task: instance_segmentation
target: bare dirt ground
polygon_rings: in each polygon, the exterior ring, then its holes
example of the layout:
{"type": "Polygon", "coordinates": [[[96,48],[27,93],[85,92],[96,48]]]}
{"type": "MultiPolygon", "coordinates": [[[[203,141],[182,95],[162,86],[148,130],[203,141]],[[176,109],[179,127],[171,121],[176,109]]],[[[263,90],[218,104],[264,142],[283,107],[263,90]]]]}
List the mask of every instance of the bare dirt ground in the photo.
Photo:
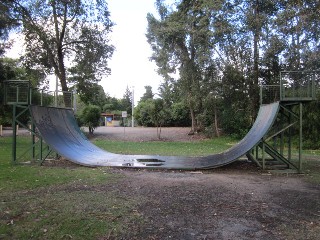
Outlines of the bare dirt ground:
{"type": "MultiPolygon", "coordinates": [[[[175,171],[162,171],[119,169],[110,169],[116,173],[122,173],[125,177],[110,188],[121,196],[128,199],[140,199],[134,212],[144,219],[139,223],[127,221],[126,225],[127,233],[115,236],[111,234],[102,239],[302,239],[319,239],[320,233],[320,186],[306,182],[303,175],[272,174],[267,172],[263,172],[254,165],[245,161],[239,161],[225,167],[211,170],[193,172],[175,171]]],[[[103,137],[116,140],[141,141],[149,141],[156,140],[156,129],[148,128],[125,128],[110,128],[100,127],[95,132],[95,137],[103,137]]],[[[204,137],[198,136],[188,136],[189,128],[170,128],[161,130],[163,138],[168,141],[197,141],[204,137]]]]}
{"type": "MultiPolygon", "coordinates": [[[[157,129],[155,128],[133,127],[135,128],[129,127],[98,127],[94,132],[94,136],[92,137],[99,138],[105,138],[113,140],[128,141],[159,141],[157,134],[157,129]]],[[[185,128],[174,127],[170,128],[161,128],[161,141],[190,141],[201,140],[205,136],[196,134],[194,135],[188,135],[190,128],[185,128]]],[[[87,131],[87,129],[84,130],[87,131]]]]}
{"type": "Polygon", "coordinates": [[[320,227],[319,186],[313,186],[304,182],[300,177],[266,175],[247,169],[243,169],[243,164],[235,164],[221,170],[194,173],[190,172],[161,172],[120,170],[127,177],[115,186],[120,195],[127,198],[141,199],[135,212],[143,217],[143,223],[127,222],[128,229],[127,234],[113,237],[116,239],[319,239],[320,227]]]}

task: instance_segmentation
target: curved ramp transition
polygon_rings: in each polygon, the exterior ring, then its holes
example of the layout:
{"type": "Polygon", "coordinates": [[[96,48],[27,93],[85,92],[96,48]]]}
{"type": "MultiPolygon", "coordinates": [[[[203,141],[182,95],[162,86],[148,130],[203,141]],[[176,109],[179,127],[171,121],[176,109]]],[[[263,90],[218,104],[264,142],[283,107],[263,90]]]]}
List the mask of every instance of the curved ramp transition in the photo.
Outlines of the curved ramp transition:
{"type": "Polygon", "coordinates": [[[126,167],[148,168],[171,169],[187,169],[189,170],[214,168],[231,163],[244,155],[259,143],[271,127],[277,115],[279,107],[279,102],[261,106],[256,121],[246,136],[240,142],[224,152],[203,157],[166,156],[150,155],[124,155],[111,153],[101,149],[90,142],[82,133],[77,123],[72,110],[68,109],[37,106],[30,106],[31,116],[43,139],[56,153],[75,163],[87,166],[103,166],[126,167]]]}

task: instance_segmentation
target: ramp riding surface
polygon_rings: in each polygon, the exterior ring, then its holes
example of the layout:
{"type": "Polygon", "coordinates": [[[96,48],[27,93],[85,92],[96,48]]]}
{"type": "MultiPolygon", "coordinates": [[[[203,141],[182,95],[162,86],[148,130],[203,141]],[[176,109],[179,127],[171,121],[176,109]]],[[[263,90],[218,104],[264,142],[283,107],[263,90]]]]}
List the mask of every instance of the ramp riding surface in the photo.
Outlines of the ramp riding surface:
{"type": "Polygon", "coordinates": [[[48,107],[36,106],[30,106],[30,110],[32,118],[44,141],[56,152],[60,155],[73,162],[79,164],[86,166],[103,166],[126,167],[148,168],[169,169],[205,169],[214,168],[231,163],[244,155],[259,143],[259,142],[266,134],[271,127],[277,115],[279,107],[279,102],[261,106],[256,121],[246,136],[237,144],[224,152],[203,157],[166,156],[150,155],[124,155],[111,153],[97,147],[88,140],[81,131],[77,123],[72,110],[70,109],[48,107]]]}

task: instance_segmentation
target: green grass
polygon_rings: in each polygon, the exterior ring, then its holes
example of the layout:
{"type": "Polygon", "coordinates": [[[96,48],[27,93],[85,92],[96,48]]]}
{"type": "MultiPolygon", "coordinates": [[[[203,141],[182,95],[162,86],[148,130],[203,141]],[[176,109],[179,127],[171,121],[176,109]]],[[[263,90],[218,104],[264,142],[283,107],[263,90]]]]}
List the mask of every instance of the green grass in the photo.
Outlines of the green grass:
{"type": "Polygon", "coordinates": [[[168,142],[162,141],[140,142],[114,141],[108,141],[100,139],[93,140],[93,143],[99,147],[111,152],[115,153],[124,154],[143,154],[162,155],[185,156],[204,156],[217,153],[224,151],[234,145],[236,141],[229,138],[218,138],[216,139],[208,140],[204,140],[196,142],[168,142]]]}
{"type": "MultiPolygon", "coordinates": [[[[89,168],[71,165],[57,167],[53,166],[40,166],[36,164],[11,164],[11,138],[0,138],[0,239],[95,239],[102,236],[115,235],[126,228],[122,222],[133,217],[138,218],[131,212],[136,204],[135,199],[125,198],[119,195],[117,189],[111,188],[115,182],[121,180],[123,176],[111,172],[109,168],[89,168]]],[[[20,154],[30,147],[30,141],[28,137],[19,137],[18,152],[20,154]]]]}
{"type": "Polygon", "coordinates": [[[100,236],[106,236],[111,232],[118,232],[123,230],[123,227],[119,220],[123,220],[126,216],[130,215],[132,204],[131,200],[119,198],[114,192],[94,191],[88,187],[89,190],[73,185],[68,187],[56,188],[51,187],[34,191],[28,191],[28,193],[20,192],[13,194],[8,193],[2,197],[2,201],[1,205],[5,205],[1,212],[0,237],[12,239],[95,239],[100,236]]]}

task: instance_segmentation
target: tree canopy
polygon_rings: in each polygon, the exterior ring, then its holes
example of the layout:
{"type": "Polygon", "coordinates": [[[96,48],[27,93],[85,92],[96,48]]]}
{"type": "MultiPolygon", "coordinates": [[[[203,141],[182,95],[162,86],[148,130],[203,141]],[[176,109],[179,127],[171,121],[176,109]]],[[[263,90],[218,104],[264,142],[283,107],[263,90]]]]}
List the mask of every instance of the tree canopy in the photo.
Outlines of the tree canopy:
{"type": "Polygon", "coordinates": [[[111,31],[113,24],[110,20],[106,0],[100,0],[91,1],[81,0],[70,1],[60,0],[52,0],[44,2],[39,0],[32,1],[14,0],[12,1],[4,1],[1,6],[10,10],[11,17],[21,24],[19,30],[25,38],[26,53],[24,57],[24,64],[30,68],[41,68],[46,70],[47,74],[54,73],[60,80],[62,91],[69,91],[69,85],[76,85],[80,96],[90,93],[91,89],[96,87],[95,83],[99,82],[102,76],[110,74],[110,69],[108,66],[108,61],[113,54],[114,48],[109,42],[108,35],[111,31]]]}
{"type": "Polygon", "coordinates": [[[9,33],[12,29],[18,26],[18,22],[17,21],[12,15],[12,13],[10,9],[7,4],[10,1],[6,0],[2,0],[4,1],[0,2],[0,56],[4,53],[5,49],[9,47],[11,43],[4,41],[8,39],[9,33]]]}
{"type": "Polygon", "coordinates": [[[188,106],[192,123],[192,131],[215,127],[216,131],[221,128],[226,132],[235,131],[240,137],[249,128],[256,116],[259,105],[259,84],[279,84],[280,71],[289,70],[297,70],[302,71],[319,69],[320,44],[319,40],[320,2],[315,0],[307,1],[290,0],[286,1],[255,1],[241,0],[237,1],[229,0],[215,1],[195,0],[179,0],[170,5],[163,0],[156,0],[156,5],[158,16],[147,14],[148,28],[146,36],[153,52],[151,59],[157,64],[158,72],[163,78],[160,92],[165,98],[165,104],[170,105],[171,98],[188,106]],[[240,124],[235,125],[236,118],[240,124]],[[174,96],[169,93],[174,90],[174,96]]]}
{"type": "Polygon", "coordinates": [[[88,127],[90,135],[91,133],[92,135],[95,129],[95,128],[99,126],[101,116],[100,115],[101,111],[99,107],[97,106],[91,105],[89,105],[85,107],[79,117],[81,124],[88,127]]]}

